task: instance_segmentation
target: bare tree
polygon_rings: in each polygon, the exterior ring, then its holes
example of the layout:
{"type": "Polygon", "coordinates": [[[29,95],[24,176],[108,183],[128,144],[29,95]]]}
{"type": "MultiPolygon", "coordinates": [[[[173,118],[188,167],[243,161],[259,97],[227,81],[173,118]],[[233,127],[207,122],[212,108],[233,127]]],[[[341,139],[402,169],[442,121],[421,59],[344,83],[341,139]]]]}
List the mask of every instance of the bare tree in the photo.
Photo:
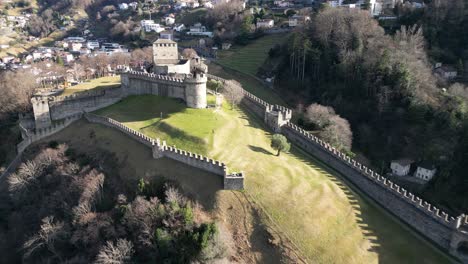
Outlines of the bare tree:
{"type": "Polygon", "coordinates": [[[189,48],[187,48],[182,51],[182,54],[185,58],[190,59],[194,58],[198,56],[197,52],[193,49],[189,48]]]}
{"type": "Polygon", "coordinates": [[[23,247],[25,251],[23,258],[28,259],[37,251],[46,249],[48,251],[52,253],[56,256],[60,254],[56,251],[55,246],[56,242],[62,239],[67,236],[64,223],[62,222],[55,222],[53,216],[50,216],[43,219],[39,232],[35,235],[30,238],[24,243],[23,247]]]}
{"type": "Polygon", "coordinates": [[[320,137],[326,141],[339,149],[350,150],[352,146],[352,133],[349,122],[345,119],[337,115],[330,117],[330,124],[325,127],[320,133],[320,137]]]}
{"type": "Polygon", "coordinates": [[[146,47],[142,49],[136,49],[131,52],[131,58],[132,62],[136,64],[141,65],[146,62],[152,62],[153,60],[153,54],[152,47],[146,47]]]}
{"type": "Polygon", "coordinates": [[[0,74],[0,116],[3,114],[13,112],[22,112],[27,110],[31,107],[30,104],[30,99],[34,92],[37,87],[34,76],[31,72],[25,70],[15,71],[17,72],[6,71],[0,74]]]}
{"type": "Polygon", "coordinates": [[[132,242],[125,239],[118,239],[115,245],[112,241],[107,241],[106,245],[101,249],[94,264],[121,264],[130,263],[130,261],[134,251],[132,242]]]}
{"type": "Polygon", "coordinates": [[[306,114],[305,116],[307,121],[314,124],[319,128],[323,128],[327,126],[330,122],[330,118],[335,115],[335,110],[331,107],[324,106],[315,103],[306,108],[306,114]]]}
{"type": "Polygon", "coordinates": [[[239,82],[238,82],[234,80],[229,80],[224,83],[223,92],[223,94],[226,99],[231,105],[231,109],[236,105],[240,104],[244,96],[244,90],[239,82]]]}

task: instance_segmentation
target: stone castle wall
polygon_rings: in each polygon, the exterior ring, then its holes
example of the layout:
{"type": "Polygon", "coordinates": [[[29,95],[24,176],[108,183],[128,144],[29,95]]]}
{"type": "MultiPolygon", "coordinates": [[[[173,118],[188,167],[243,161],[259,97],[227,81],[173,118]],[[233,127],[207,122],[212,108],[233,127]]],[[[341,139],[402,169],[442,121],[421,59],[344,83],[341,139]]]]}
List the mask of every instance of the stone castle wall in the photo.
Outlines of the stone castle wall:
{"type": "MultiPolygon", "coordinates": [[[[244,90],[244,98],[241,103],[251,112],[263,119],[265,124],[274,131],[282,133],[292,142],[340,173],[344,178],[381,206],[439,246],[450,251],[453,255],[464,258],[454,250],[460,241],[468,241],[468,234],[461,230],[468,225],[468,217],[462,215],[456,218],[439,209],[375,172],[337,150],[330,145],[295,125],[290,122],[292,111],[284,107],[270,104],[244,90]]],[[[226,80],[210,74],[209,79],[225,82],[226,80]]]]}
{"type": "Polygon", "coordinates": [[[385,208],[398,217],[398,218],[429,238],[443,248],[449,248],[452,232],[455,228],[456,224],[456,219],[401,187],[364,166],[334,148],[327,143],[291,123],[286,124],[288,125],[282,127],[281,131],[288,139],[300,147],[340,173],[347,180],[364,192],[381,206],[385,208]]]}
{"type": "Polygon", "coordinates": [[[154,159],[155,158],[159,158],[166,157],[178,161],[187,165],[207,171],[223,177],[224,189],[235,190],[244,189],[244,177],[243,173],[229,173],[227,167],[224,163],[183,150],[178,149],[174,147],[168,146],[163,142],[158,139],[153,139],[114,120],[110,118],[100,116],[88,113],[86,112],[85,117],[89,122],[97,123],[114,128],[120,131],[152,149],[154,159]]]}
{"type": "Polygon", "coordinates": [[[79,113],[69,116],[64,119],[54,123],[49,127],[41,128],[37,128],[33,130],[29,130],[19,127],[22,131],[23,137],[23,141],[17,145],[17,152],[22,153],[28,146],[37,141],[44,138],[56,133],[62,130],[75,121],[81,118],[82,113],[79,113]]]}
{"type": "Polygon", "coordinates": [[[33,105],[36,124],[36,128],[43,128],[50,127],[53,120],[60,120],[84,112],[91,112],[109,106],[130,95],[136,95],[151,94],[182,99],[186,101],[189,107],[202,108],[206,108],[206,77],[188,78],[184,79],[150,73],[132,71],[130,72],[122,73],[122,83],[121,87],[96,90],[74,94],[67,96],[34,97],[31,101],[33,105]]]}
{"type": "Polygon", "coordinates": [[[75,94],[68,96],[62,96],[54,97],[49,101],[50,115],[51,120],[58,120],[84,112],[91,112],[108,106],[113,104],[117,102],[123,98],[122,88],[110,88],[91,92],[75,94]]]}

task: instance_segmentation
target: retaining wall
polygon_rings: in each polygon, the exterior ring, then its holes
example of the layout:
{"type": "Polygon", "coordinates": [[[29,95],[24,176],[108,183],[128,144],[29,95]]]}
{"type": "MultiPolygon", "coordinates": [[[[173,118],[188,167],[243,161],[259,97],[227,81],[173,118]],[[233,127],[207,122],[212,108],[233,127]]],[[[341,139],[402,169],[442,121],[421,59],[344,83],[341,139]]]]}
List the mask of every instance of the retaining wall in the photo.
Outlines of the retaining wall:
{"type": "Polygon", "coordinates": [[[86,113],[85,118],[90,122],[102,124],[109,127],[115,128],[143,144],[151,148],[153,153],[153,157],[156,158],[166,157],[178,161],[187,165],[207,171],[223,177],[224,189],[238,190],[244,188],[244,177],[243,173],[229,173],[227,167],[224,163],[206,157],[173,147],[167,146],[165,142],[158,139],[153,139],[114,120],[110,118],[100,116],[88,113],[86,113]]]}

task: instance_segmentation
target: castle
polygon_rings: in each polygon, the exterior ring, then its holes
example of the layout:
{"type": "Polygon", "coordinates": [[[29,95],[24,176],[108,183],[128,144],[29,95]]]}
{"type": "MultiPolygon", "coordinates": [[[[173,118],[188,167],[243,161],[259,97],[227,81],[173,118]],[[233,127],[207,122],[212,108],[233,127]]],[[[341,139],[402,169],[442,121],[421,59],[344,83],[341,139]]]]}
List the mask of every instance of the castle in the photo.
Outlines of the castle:
{"type": "Polygon", "coordinates": [[[71,96],[35,96],[31,99],[34,115],[34,128],[43,128],[50,127],[55,120],[60,120],[84,111],[89,112],[108,106],[130,95],[139,95],[150,94],[181,99],[191,108],[207,108],[206,88],[208,67],[202,61],[199,57],[189,58],[183,58],[179,55],[177,43],[171,40],[163,39],[158,39],[153,44],[153,73],[132,71],[121,73],[121,86],[118,88],[113,88],[70,95],[71,96]]]}
{"type": "MultiPolygon", "coordinates": [[[[139,94],[153,94],[181,99],[185,101],[188,107],[199,108],[206,108],[206,83],[208,78],[225,82],[222,78],[207,74],[207,67],[198,58],[184,59],[179,57],[176,42],[166,40],[159,40],[154,43],[154,65],[152,73],[136,72],[121,73],[122,83],[121,87],[63,97],[43,96],[36,96],[31,99],[34,111],[32,119],[23,118],[20,126],[24,140],[18,146],[18,156],[6,172],[12,172],[20,162],[22,151],[33,142],[57,132],[83,116],[89,121],[105,125],[117,129],[151,148],[155,159],[163,157],[173,159],[191,166],[211,172],[223,177],[225,189],[244,189],[244,174],[229,172],[224,163],[166,145],[158,140],[152,139],[113,120],[87,113],[115,103],[128,95],[139,94]]],[[[428,239],[465,263],[468,263],[468,255],[463,253],[468,249],[468,215],[452,216],[377,173],[291,122],[292,111],[284,107],[270,104],[244,90],[244,97],[241,103],[245,108],[264,121],[267,127],[277,133],[281,133],[297,146],[337,171],[346,182],[365,193],[368,197],[409,226],[412,230],[428,239]]]]}

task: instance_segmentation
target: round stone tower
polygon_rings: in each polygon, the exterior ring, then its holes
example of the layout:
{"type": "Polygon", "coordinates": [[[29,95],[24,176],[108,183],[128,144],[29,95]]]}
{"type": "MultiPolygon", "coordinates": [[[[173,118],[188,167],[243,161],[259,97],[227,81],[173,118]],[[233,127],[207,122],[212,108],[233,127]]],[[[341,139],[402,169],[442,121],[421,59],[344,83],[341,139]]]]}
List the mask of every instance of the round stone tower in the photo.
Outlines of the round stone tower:
{"type": "Polygon", "coordinates": [[[187,106],[191,108],[207,108],[207,90],[206,86],[207,82],[207,75],[203,72],[196,71],[193,73],[193,77],[187,78],[185,80],[185,98],[187,106]]]}

